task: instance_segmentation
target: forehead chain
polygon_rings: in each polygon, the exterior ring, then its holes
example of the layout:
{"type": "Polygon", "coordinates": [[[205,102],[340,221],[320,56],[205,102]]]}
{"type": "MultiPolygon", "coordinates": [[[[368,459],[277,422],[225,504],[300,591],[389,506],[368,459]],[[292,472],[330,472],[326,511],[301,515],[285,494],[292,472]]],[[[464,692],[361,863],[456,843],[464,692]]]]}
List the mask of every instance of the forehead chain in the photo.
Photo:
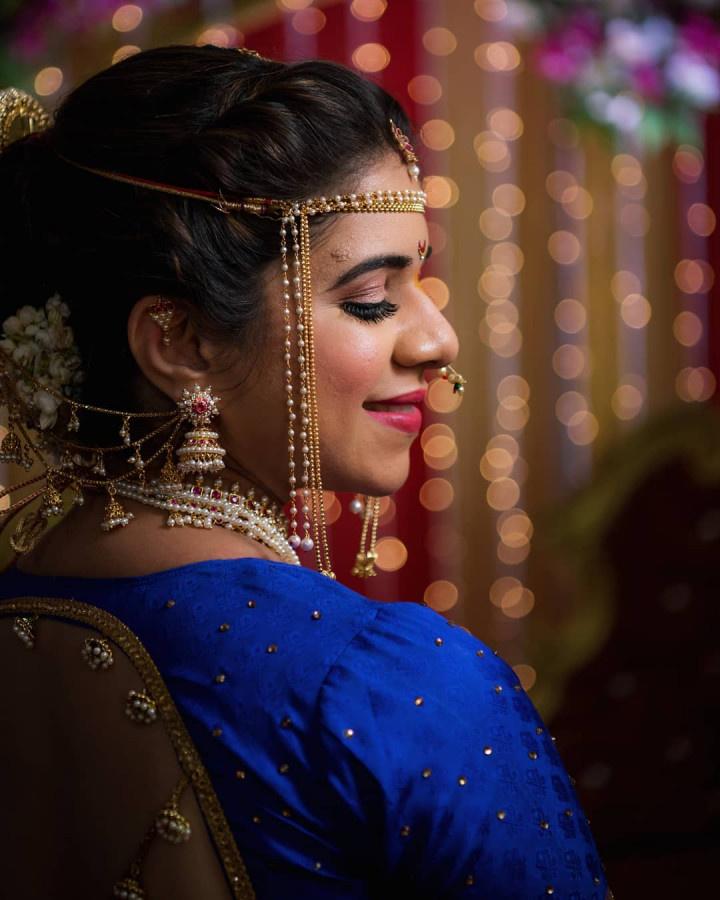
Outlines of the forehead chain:
{"type": "MultiPolygon", "coordinates": [[[[255,197],[227,198],[220,189],[216,192],[195,188],[188,188],[83,164],[57,153],[63,160],[74,167],[107,179],[154,191],[209,203],[223,213],[240,211],[263,215],[279,214],[285,216],[310,215],[345,212],[425,212],[427,196],[423,190],[383,190],[298,200],[255,197]]],[[[389,123],[391,134],[399,152],[405,163],[411,180],[418,181],[420,173],[417,156],[407,137],[390,118],[389,123]]]]}

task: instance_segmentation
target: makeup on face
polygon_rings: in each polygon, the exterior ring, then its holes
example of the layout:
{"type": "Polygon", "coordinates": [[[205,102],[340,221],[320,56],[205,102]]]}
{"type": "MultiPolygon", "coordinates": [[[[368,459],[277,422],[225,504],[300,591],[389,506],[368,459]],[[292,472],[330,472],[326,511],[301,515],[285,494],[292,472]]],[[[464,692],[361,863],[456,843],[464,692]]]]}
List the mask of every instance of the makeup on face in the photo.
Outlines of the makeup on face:
{"type": "MultiPolygon", "coordinates": [[[[402,272],[413,265],[413,258],[404,254],[377,254],[360,261],[337,277],[330,290],[334,291],[350,285],[367,276],[354,292],[352,298],[342,302],[341,306],[345,311],[359,319],[376,322],[393,315],[400,308],[383,296],[385,289],[385,277],[372,278],[373,273],[387,271],[402,272]]],[[[422,428],[422,407],[426,390],[421,389],[374,401],[368,401],[362,404],[366,413],[381,424],[415,436],[422,428]]],[[[431,249],[426,240],[418,241],[418,256],[422,262],[430,255],[431,249]]]]}
{"type": "Polygon", "coordinates": [[[400,254],[392,254],[388,255],[378,255],[370,257],[357,263],[337,278],[330,290],[333,291],[352,282],[361,276],[377,270],[388,269],[399,271],[408,268],[412,263],[412,257],[400,254]]]}
{"type": "Polygon", "coordinates": [[[422,406],[428,389],[419,389],[376,402],[365,402],[362,407],[374,418],[383,424],[415,435],[422,428],[422,406]]]}

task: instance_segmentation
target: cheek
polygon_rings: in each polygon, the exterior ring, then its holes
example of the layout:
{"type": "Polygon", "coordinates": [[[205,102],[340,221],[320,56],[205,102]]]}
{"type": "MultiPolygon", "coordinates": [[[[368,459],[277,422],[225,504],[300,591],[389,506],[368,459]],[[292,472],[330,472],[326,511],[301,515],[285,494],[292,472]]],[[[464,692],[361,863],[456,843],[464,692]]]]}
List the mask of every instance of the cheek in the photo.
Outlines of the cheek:
{"type": "Polygon", "coordinates": [[[372,395],[388,365],[391,344],[382,332],[382,326],[362,325],[354,326],[348,328],[335,326],[327,329],[321,335],[316,334],[317,371],[319,380],[318,393],[334,406],[341,401],[346,405],[348,396],[357,399],[359,404],[372,395]]]}

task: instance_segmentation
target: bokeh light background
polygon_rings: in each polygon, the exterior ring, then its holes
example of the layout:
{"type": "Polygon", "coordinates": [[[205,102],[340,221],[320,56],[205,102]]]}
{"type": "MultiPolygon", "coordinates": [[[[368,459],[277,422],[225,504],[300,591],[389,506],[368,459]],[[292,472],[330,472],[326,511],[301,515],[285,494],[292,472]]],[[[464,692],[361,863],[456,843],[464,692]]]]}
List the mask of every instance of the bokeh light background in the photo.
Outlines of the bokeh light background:
{"type": "Polygon", "coordinates": [[[384,86],[402,101],[416,124],[425,188],[429,195],[432,254],[422,284],[461,336],[461,353],[456,365],[469,381],[462,401],[440,378],[430,383],[425,428],[413,448],[413,474],[401,491],[381,503],[378,576],[365,582],[349,576],[361,525],[343,495],[326,494],[335,569],[340,579],[375,598],[424,601],[485,640],[510,663],[546,717],[561,712],[568,680],[604,646],[617,615],[612,579],[587,543],[653,465],[683,447],[683,433],[714,430],[720,335],[713,307],[717,174],[707,169],[708,148],[719,143],[714,118],[700,119],[697,138],[650,149],[629,129],[612,134],[582,127],[568,115],[559,90],[533,66],[534,44],[505,0],[281,0],[189,3],[155,0],[126,5],[99,0],[83,4],[27,3],[6,12],[1,80],[32,91],[51,106],[85,76],[140,49],[175,42],[249,47],[284,61],[318,56],[346,63],[384,86]],[[579,515],[607,455],[644,442],[650,446],[603,481],[603,494],[587,516],[579,515]]]}

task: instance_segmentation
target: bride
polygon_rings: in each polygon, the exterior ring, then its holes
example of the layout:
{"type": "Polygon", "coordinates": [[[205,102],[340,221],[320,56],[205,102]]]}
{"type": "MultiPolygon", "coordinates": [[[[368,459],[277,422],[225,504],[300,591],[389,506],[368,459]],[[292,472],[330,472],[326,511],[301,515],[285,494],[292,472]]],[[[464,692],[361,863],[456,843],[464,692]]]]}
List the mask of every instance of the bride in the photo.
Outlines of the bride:
{"type": "Polygon", "coordinates": [[[354,574],[372,576],[379,497],[396,492],[406,479],[429,372],[437,370],[461,392],[457,335],[419,285],[418,275],[429,250],[419,170],[406,115],[387,93],[341,66],[319,61],[284,64],[239,51],[207,47],[164,47],[138,54],[89,79],[64,100],[52,122],[34,100],[12,88],[0,94],[0,314],[0,386],[9,417],[0,460],[22,468],[4,521],[16,559],[0,577],[0,690],[3,891],[16,900],[47,898],[334,898],[569,897],[601,900],[610,895],[590,831],[551,739],[511,669],[479,641],[416,602],[380,603],[344,587],[332,569],[322,503],[322,489],[357,493],[364,526],[354,574]]]}

